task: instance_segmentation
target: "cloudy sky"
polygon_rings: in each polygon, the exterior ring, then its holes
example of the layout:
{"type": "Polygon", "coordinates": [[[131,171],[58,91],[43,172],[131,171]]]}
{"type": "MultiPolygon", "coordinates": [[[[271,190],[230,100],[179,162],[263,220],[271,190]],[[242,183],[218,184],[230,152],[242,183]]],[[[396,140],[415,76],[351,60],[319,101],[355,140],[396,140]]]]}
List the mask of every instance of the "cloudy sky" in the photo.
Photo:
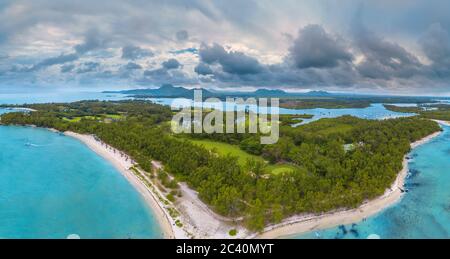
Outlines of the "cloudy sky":
{"type": "Polygon", "coordinates": [[[322,90],[349,92],[366,92],[404,94],[429,94],[450,95],[450,0],[379,0],[375,1],[341,0],[316,1],[283,0],[131,0],[127,1],[111,0],[0,0],[0,88],[16,86],[43,87],[133,88],[158,86],[165,83],[190,87],[204,87],[230,89],[278,88],[295,91],[322,90]]]}

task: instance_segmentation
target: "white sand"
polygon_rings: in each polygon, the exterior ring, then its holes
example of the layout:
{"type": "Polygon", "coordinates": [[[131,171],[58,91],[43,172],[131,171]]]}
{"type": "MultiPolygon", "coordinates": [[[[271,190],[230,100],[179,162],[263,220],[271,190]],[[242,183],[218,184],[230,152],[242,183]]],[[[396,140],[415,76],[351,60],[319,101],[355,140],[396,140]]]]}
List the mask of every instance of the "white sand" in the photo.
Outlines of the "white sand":
{"type": "Polygon", "coordinates": [[[438,123],[446,126],[450,126],[450,122],[449,121],[437,120],[433,120],[438,123]]]}
{"type": "Polygon", "coordinates": [[[152,209],[162,229],[165,238],[174,238],[173,223],[170,217],[166,213],[164,207],[154,195],[147,187],[129,168],[133,165],[133,161],[125,156],[126,155],[115,149],[97,140],[92,135],[84,135],[67,131],[69,132],[64,132],[65,135],[73,137],[81,141],[91,149],[114,165],[142,196],[147,203],[152,209]]]}
{"type": "MultiPolygon", "coordinates": [[[[229,218],[218,215],[199,199],[197,193],[191,189],[184,183],[180,183],[180,189],[182,196],[177,199],[174,205],[181,215],[177,218],[183,223],[182,229],[176,226],[165,205],[158,199],[157,195],[162,195],[156,188],[152,191],[129,169],[134,163],[119,151],[97,140],[92,135],[84,135],[71,132],[65,132],[66,135],[77,138],[98,154],[110,161],[141,194],[155,213],[164,233],[164,238],[216,238],[220,239],[231,238],[227,232],[234,228],[238,229],[238,235],[232,238],[278,238],[319,229],[327,228],[343,224],[349,224],[360,221],[383,210],[399,201],[402,195],[400,188],[403,188],[404,180],[408,171],[408,163],[405,155],[403,162],[403,167],[391,188],[386,190],[385,194],[373,200],[366,202],[357,209],[337,211],[320,215],[307,214],[290,217],[279,224],[268,226],[263,233],[257,234],[249,232],[239,224],[229,218]]],[[[411,144],[412,149],[427,142],[442,132],[437,132],[411,144]]],[[[157,161],[151,162],[156,169],[163,166],[157,161]]],[[[239,223],[241,219],[233,219],[239,223]]],[[[143,177],[149,180],[143,173],[143,177]]]]}
{"type": "MultiPolygon", "coordinates": [[[[238,234],[233,238],[243,238],[249,234],[244,228],[233,223],[231,219],[226,218],[219,215],[210,210],[198,197],[197,193],[189,188],[184,183],[180,183],[180,190],[183,196],[176,199],[174,206],[166,205],[157,197],[165,197],[156,187],[150,189],[129,169],[134,163],[128,156],[106,144],[99,141],[91,135],[85,135],[72,132],[65,132],[64,134],[78,139],[88,146],[92,150],[113,164],[134,187],[138,190],[150,207],[155,213],[158,221],[162,228],[165,238],[231,238],[228,233],[233,228],[238,229],[238,234]],[[170,207],[175,207],[181,214],[176,218],[181,221],[183,227],[176,226],[175,221],[170,215],[168,209],[170,207]]],[[[162,168],[162,164],[157,161],[152,161],[153,167],[157,169],[162,168]]],[[[141,169],[138,169],[142,177],[151,182],[141,169]]]]}
{"type": "MultiPolygon", "coordinates": [[[[404,182],[408,172],[408,162],[405,155],[403,162],[403,168],[399,173],[393,185],[381,196],[375,199],[366,202],[356,209],[344,210],[318,215],[313,215],[313,214],[293,216],[276,225],[268,226],[263,232],[252,237],[259,238],[272,238],[287,237],[291,235],[322,229],[334,227],[340,225],[355,223],[375,214],[392,205],[399,201],[401,199],[402,195],[401,189],[403,189],[404,182]]],[[[415,148],[427,142],[441,134],[441,132],[436,132],[418,141],[411,144],[411,148],[415,148]]]]}
{"type": "MultiPolygon", "coordinates": [[[[176,206],[183,216],[183,223],[186,223],[186,227],[189,233],[192,233],[194,238],[211,238],[216,239],[239,238],[245,238],[250,234],[241,224],[235,223],[232,219],[219,215],[211,210],[205,203],[198,198],[198,193],[188,187],[186,183],[180,183],[180,190],[183,196],[177,199],[176,206]],[[238,233],[236,236],[232,237],[227,233],[232,229],[237,229],[238,233]]],[[[238,221],[241,219],[236,219],[234,220],[238,221]]]]}

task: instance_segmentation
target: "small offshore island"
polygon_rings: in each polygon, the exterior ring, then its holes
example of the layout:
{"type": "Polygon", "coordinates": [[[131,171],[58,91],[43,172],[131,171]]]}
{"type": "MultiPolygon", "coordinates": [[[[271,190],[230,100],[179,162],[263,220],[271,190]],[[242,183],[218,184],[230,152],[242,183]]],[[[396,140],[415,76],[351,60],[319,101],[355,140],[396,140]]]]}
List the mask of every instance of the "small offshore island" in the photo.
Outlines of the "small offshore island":
{"type": "Polygon", "coordinates": [[[281,115],[280,140],[274,145],[260,145],[259,134],[171,134],[169,122],[173,114],[169,107],[142,100],[124,101],[83,101],[71,103],[34,104],[22,106],[30,111],[6,113],[1,116],[1,124],[6,125],[32,125],[56,130],[81,141],[94,151],[111,162],[140,193],[155,213],[166,238],[275,238],[303,232],[357,222],[380,211],[398,201],[404,191],[403,182],[408,170],[405,156],[411,149],[439,135],[442,130],[437,122],[429,119],[449,120],[449,112],[445,106],[437,112],[416,110],[417,116],[384,120],[369,120],[346,116],[335,118],[325,118],[296,127],[290,126],[308,115],[281,115]]]}

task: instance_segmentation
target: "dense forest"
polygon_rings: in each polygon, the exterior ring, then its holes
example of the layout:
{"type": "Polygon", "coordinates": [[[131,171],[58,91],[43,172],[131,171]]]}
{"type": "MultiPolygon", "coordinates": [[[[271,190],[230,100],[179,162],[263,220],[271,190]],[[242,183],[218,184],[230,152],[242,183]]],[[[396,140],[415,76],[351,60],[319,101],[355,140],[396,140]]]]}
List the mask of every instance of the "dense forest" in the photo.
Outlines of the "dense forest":
{"type": "MultiPolygon", "coordinates": [[[[83,101],[83,102],[51,104],[38,104],[26,106],[37,111],[8,113],[1,116],[1,124],[33,125],[67,131],[94,134],[105,142],[125,152],[134,158],[143,169],[151,171],[151,159],[163,162],[166,171],[178,180],[187,182],[191,187],[199,192],[200,198],[218,213],[231,217],[244,216],[246,226],[253,230],[261,230],[267,223],[276,223],[293,214],[308,212],[319,213],[341,208],[355,208],[365,200],[381,195],[392,183],[402,167],[402,158],[410,149],[410,143],[439,130],[439,125],[432,121],[416,117],[382,120],[364,120],[349,116],[321,120],[297,127],[292,127],[283,122],[280,126],[280,140],[274,145],[260,145],[258,134],[189,134],[175,135],[171,133],[168,121],[172,118],[172,111],[167,107],[143,101],[121,101],[115,102],[83,101]],[[189,139],[204,139],[233,144],[248,153],[261,156],[264,160],[249,160],[244,166],[238,163],[238,157],[230,155],[219,156],[203,147],[192,143],[189,139]],[[267,174],[264,168],[280,163],[293,165],[294,171],[277,174],[267,174]]],[[[293,117],[286,117],[281,120],[290,121],[293,117]]]]}
{"type": "Polygon", "coordinates": [[[301,99],[285,98],[280,100],[280,108],[299,109],[303,109],[326,108],[331,109],[354,108],[365,108],[369,107],[371,103],[365,100],[346,100],[330,98],[326,98],[318,99],[320,98],[312,99],[301,99]]]}
{"type": "Polygon", "coordinates": [[[397,112],[412,113],[416,113],[422,118],[441,120],[450,121],[450,105],[444,104],[436,104],[420,105],[416,107],[404,107],[392,105],[386,105],[388,104],[384,105],[386,109],[397,112]]]}

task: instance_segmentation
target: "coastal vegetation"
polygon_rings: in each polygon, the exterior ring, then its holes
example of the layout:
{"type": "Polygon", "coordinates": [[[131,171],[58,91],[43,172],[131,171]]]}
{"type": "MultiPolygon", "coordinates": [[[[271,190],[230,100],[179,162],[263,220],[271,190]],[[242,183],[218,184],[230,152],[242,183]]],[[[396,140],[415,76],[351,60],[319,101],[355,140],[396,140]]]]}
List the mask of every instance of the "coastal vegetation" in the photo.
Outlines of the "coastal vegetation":
{"type": "Polygon", "coordinates": [[[280,99],[280,108],[298,109],[302,109],[325,108],[332,109],[353,108],[366,108],[370,106],[370,102],[363,100],[340,100],[331,98],[329,99],[323,98],[325,99],[280,99]]]}
{"type": "Polygon", "coordinates": [[[405,106],[407,107],[393,105],[389,104],[384,104],[383,106],[388,110],[396,112],[411,113],[419,113],[423,111],[424,110],[423,107],[417,106],[405,106]]]}
{"type": "Polygon", "coordinates": [[[309,119],[313,118],[313,115],[307,114],[294,115],[286,114],[280,114],[279,117],[280,124],[284,126],[296,124],[300,123],[304,120],[302,119],[309,119]]]}
{"type": "Polygon", "coordinates": [[[84,101],[72,103],[37,104],[25,106],[37,111],[2,114],[1,124],[31,125],[94,135],[106,143],[128,154],[147,172],[152,172],[152,160],[162,161],[165,170],[155,173],[165,187],[171,189],[169,199],[176,199],[178,182],[185,182],[199,193],[199,197],[217,213],[230,217],[243,217],[245,225],[252,230],[262,230],[268,223],[277,223],[289,216],[300,213],[320,213],[342,208],[355,208],[364,201],[381,195],[393,182],[402,167],[403,156],[410,150],[410,143],[441,129],[436,122],[417,117],[382,120],[366,120],[348,116],[320,120],[294,128],[285,124],[280,126],[280,140],[274,145],[260,145],[258,134],[171,134],[169,122],[173,112],[167,107],[144,101],[119,101],[115,102],[84,101]],[[93,119],[67,120],[67,118],[90,116],[96,117],[104,114],[121,115],[120,119],[108,121],[93,119]]]}
{"type": "Polygon", "coordinates": [[[236,229],[232,229],[229,231],[229,235],[232,236],[236,236],[237,234],[237,230],[236,229]]]}
{"type": "Polygon", "coordinates": [[[450,105],[442,104],[433,104],[424,106],[412,107],[404,107],[392,105],[390,105],[384,104],[385,108],[389,110],[397,112],[412,113],[417,113],[421,118],[434,119],[439,120],[450,121],[450,105]]]}

